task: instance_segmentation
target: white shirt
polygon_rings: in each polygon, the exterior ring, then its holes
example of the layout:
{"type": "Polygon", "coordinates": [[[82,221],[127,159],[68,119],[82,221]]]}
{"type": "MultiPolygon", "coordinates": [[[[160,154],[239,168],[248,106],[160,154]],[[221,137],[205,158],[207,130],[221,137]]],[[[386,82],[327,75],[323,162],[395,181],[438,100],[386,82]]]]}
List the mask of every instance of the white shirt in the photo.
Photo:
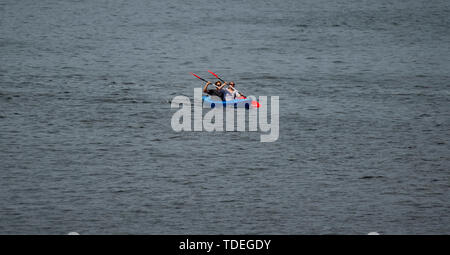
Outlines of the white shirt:
{"type": "Polygon", "coordinates": [[[229,101],[234,100],[237,96],[237,92],[235,90],[232,92],[231,93],[228,89],[224,89],[224,93],[225,93],[224,95],[225,101],[229,101]]]}

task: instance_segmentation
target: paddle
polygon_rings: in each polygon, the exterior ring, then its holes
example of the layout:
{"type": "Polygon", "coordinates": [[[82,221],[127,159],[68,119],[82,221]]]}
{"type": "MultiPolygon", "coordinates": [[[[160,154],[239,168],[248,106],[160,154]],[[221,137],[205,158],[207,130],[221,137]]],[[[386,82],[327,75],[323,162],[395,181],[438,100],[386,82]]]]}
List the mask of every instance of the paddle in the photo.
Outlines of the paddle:
{"type": "MultiPolygon", "coordinates": [[[[206,80],[191,72],[190,72],[192,75],[205,82],[209,82],[210,81],[206,81],[206,80]]],[[[217,88],[219,87],[214,84],[213,85],[217,88]]]]}
{"type": "Polygon", "coordinates": [[[225,81],[221,79],[218,75],[209,70],[207,71],[216,77],[216,78],[223,82],[225,82],[225,81]]]}
{"type": "MultiPolygon", "coordinates": [[[[221,79],[218,75],[213,72],[209,70],[207,71],[216,77],[216,78],[223,82],[225,82],[225,81],[221,79]]],[[[245,98],[247,97],[242,93],[233,87],[232,87],[235,91],[245,98]]]]}
{"type": "Polygon", "coordinates": [[[191,72],[190,72],[192,75],[205,82],[209,82],[207,81],[206,80],[191,72]]]}

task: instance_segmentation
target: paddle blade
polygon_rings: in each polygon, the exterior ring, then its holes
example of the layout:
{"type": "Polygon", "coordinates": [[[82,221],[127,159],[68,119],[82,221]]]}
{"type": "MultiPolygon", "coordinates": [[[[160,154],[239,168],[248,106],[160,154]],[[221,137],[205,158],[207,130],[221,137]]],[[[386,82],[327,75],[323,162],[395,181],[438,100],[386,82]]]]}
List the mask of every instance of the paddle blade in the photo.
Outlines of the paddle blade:
{"type": "Polygon", "coordinates": [[[202,79],[200,77],[195,74],[191,72],[189,73],[196,77],[200,79],[202,79]]]}
{"type": "Polygon", "coordinates": [[[221,79],[217,76],[219,75],[217,75],[213,72],[209,70],[207,71],[216,77],[216,78],[221,79]]]}
{"type": "Polygon", "coordinates": [[[257,108],[261,107],[260,106],[260,103],[256,101],[252,101],[252,107],[257,108]]]}
{"type": "Polygon", "coordinates": [[[189,73],[201,80],[207,82],[206,80],[191,72],[189,73]]]}

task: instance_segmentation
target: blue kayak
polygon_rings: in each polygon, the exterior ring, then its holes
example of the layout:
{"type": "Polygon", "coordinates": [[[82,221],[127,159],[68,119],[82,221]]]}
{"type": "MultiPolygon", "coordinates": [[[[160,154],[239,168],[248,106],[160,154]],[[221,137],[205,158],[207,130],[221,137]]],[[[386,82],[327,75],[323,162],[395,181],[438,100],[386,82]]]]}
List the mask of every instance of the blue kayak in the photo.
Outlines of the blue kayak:
{"type": "Polygon", "coordinates": [[[251,105],[252,107],[252,100],[248,98],[242,99],[236,99],[228,101],[218,101],[214,100],[209,96],[202,96],[202,98],[203,102],[208,104],[209,103],[211,108],[213,108],[218,104],[222,104],[223,106],[224,107],[245,108],[249,109],[251,105]]]}

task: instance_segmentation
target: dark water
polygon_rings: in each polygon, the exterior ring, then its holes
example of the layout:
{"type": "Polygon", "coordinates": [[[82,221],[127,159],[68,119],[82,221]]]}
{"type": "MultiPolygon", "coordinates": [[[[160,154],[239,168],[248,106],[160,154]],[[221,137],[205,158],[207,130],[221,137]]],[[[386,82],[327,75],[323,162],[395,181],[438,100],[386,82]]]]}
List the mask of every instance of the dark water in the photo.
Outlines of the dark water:
{"type": "Polygon", "coordinates": [[[23,1],[1,0],[0,5],[0,234],[64,234],[73,230],[83,234],[364,234],[375,231],[385,234],[450,234],[450,5],[448,1],[336,1],[310,0],[256,1],[23,1]],[[259,134],[243,132],[190,134],[172,132],[170,101],[176,95],[193,96],[193,88],[203,85],[188,73],[194,72],[209,78],[208,68],[235,82],[246,94],[280,96],[280,137],[275,143],[259,143],[259,134]]]}

